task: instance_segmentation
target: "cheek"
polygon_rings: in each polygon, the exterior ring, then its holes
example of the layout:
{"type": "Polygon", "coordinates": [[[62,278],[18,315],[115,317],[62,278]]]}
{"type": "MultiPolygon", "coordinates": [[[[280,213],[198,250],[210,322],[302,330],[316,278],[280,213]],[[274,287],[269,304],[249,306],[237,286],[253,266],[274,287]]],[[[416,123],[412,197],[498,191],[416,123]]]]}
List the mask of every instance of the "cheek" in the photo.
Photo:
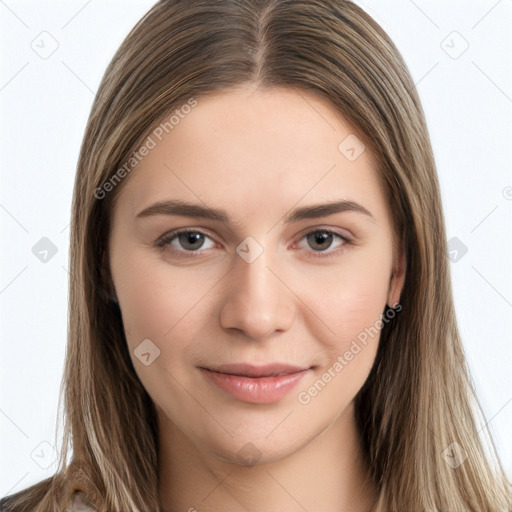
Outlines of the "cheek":
{"type": "Polygon", "coordinates": [[[211,418],[203,411],[194,398],[198,392],[195,374],[187,362],[193,359],[199,340],[204,339],[209,326],[205,325],[211,317],[210,311],[215,282],[214,277],[205,272],[201,276],[192,274],[190,270],[180,269],[142,254],[138,258],[134,251],[132,258],[121,261],[117,268],[116,288],[122,312],[124,328],[132,362],[139,379],[155,404],[172,422],[194,439],[205,435],[200,426],[211,424],[211,418]],[[138,348],[144,339],[150,339],[158,348],[158,356],[147,365],[137,357],[138,348]],[[190,418],[201,418],[196,422],[190,423],[190,418]]]}
{"type": "Polygon", "coordinates": [[[322,345],[321,349],[325,355],[313,378],[298,390],[297,401],[310,414],[329,421],[352,401],[365,382],[374,363],[379,343],[382,318],[387,296],[388,281],[385,277],[387,270],[382,267],[366,266],[364,272],[358,272],[355,265],[351,271],[341,271],[332,275],[328,285],[321,294],[318,290],[308,295],[308,306],[321,316],[322,324],[328,326],[329,330],[320,327],[312,333],[322,345]]]}
{"type": "Polygon", "coordinates": [[[389,282],[391,259],[386,257],[386,251],[375,252],[365,251],[354,251],[351,255],[343,260],[339,265],[326,267],[318,269],[307,278],[297,276],[296,283],[302,282],[300,295],[306,304],[322,322],[330,334],[324,341],[330,345],[333,352],[339,353],[355,338],[362,332],[378,323],[386,304],[389,282]]]}
{"type": "Polygon", "coordinates": [[[131,352],[145,339],[151,339],[161,350],[161,356],[186,348],[188,339],[193,339],[195,331],[201,327],[201,318],[208,316],[205,310],[209,304],[209,292],[215,284],[215,277],[205,272],[200,275],[193,275],[190,271],[171,266],[161,258],[139,253],[134,248],[129,258],[124,258],[120,261],[113,261],[113,270],[115,269],[115,285],[120,304],[127,341],[131,352]]]}
{"type": "Polygon", "coordinates": [[[190,273],[183,272],[166,264],[141,255],[138,260],[133,252],[133,259],[125,259],[117,268],[117,276],[116,289],[120,304],[127,343],[134,368],[143,385],[157,405],[164,406],[171,393],[179,405],[178,410],[185,411],[192,406],[187,394],[183,394],[183,386],[187,389],[193,389],[193,383],[189,382],[190,376],[184,369],[183,361],[194,348],[194,340],[200,339],[198,332],[206,329],[201,323],[208,315],[206,310],[209,306],[207,291],[213,286],[207,276],[196,287],[190,283],[190,273]],[[146,352],[151,353],[149,364],[139,357],[146,352]]]}

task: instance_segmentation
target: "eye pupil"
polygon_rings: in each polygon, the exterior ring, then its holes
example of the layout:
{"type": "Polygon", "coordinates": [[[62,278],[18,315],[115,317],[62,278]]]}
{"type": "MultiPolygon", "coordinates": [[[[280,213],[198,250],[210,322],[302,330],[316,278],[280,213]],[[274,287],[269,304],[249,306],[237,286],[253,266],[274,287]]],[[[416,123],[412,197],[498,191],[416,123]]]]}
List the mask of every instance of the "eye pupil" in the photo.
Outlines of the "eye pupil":
{"type": "Polygon", "coordinates": [[[179,241],[183,248],[187,249],[196,250],[200,248],[204,243],[204,241],[202,233],[196,232],[186,232],[188,233],[183,233],[179,235],[179,241]],[[191,243],[192,247],[186,245],[191,243]],[[193,245],[198,243],[199,241],[199,245],[193,245]]]}
{"type": "Polygon", "coordinates": [[[323,231],[319,231],[312,233],[307,236],[308,242],[312,248],[312,249],[317,250],[327,249],[331,245],[333,236],[331,233],[323,231]],[[314,244],[319,244],[322,246],[318,248],[311,244],[311,241],[314,244]],[[324,243],[329,242],[326,244],[324,243]]]}

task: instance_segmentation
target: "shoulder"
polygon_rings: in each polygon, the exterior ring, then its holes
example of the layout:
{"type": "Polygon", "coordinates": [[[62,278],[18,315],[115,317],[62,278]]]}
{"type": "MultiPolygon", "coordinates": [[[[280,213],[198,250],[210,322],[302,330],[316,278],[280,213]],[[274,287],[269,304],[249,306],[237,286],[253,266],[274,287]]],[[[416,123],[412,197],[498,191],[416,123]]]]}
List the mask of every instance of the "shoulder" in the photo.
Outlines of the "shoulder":
{"type": "MultiPolygon", "coordinates": [[[[63,512],[98,512],[87,499],[85,494],[81,491],[77,489],[71,496],[66,505],[66,507],[63,512]]],[[[12,502],[12,497],[8,496],[0,500],[0,512],[23,512],[31,510],[32,505],[27,503],[21,504],[12,502]]]]}
{"type": "Polygon", "coordinates": [[[87,499],[85,495],[82,491],[76,490],[72,495],[70,500],[67,505],[67,507],[64,512],[98,512],[87,499]]]}
{"type": "Polygon", "coordinates": [[[11,495],[5,496],[0,500],[0,512],[26,512],[33,511],[37,505],[43,501],[49,490],[53,481],[54,477],[49,477],[11,495]]]}
{"type": "Polygon", "coordinates": [[[0,498],[0,512],[81,512],[98,512],[98,507],[101,501],[94,485],[90,482],[83,481],[85,477],[75,480],[69,477],[78,475],[78,471],[71,471],[66,475],[60,473],[35,484],[14,494],[0,498]]]}

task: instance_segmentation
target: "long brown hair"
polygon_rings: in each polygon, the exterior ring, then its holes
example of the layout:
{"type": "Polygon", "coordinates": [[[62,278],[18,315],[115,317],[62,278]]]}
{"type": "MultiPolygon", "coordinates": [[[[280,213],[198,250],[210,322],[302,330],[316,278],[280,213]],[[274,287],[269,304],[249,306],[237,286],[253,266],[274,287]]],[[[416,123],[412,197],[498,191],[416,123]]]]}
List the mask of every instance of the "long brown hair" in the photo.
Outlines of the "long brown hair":
{"type": "Polygon", "coordinates": [[[347,0],[161,0],[137,23],[120,47],[106,71],[90,114],[79,159],[72,205],[69,298],[69,330],[63,386],[65,425],[58,472],[52,477],[2,501],[6,510],[61,511],[74,488],[84,490],[93,505],[101,511],[159,511],[156,410],[131,363],[118,304],[111,299],[108,253],[109,225],[116,198],[136,166],[133,155],[161,119],[208,94],[248,84],[262,88],[282,87],[311,92],[329,100],[331,105],[352,124],[379,164],[379,173],[393,216],[395,232],[406,248],[407,275],[401,297],[402,312],[382,329],[378,353],[368,379],[356,397],[356,418],[364,443],[365,457],[379,492],[378,512],[444,511],[457,512],[507,511],[511,509],[510,486],[491,440],[492,461],[486,454],[477,425],[481,410],[474,393],[456,323],[450,280],[443,212],[434,159],[420,99],[404,61],[385,31],[357,5],[347,0]],[[452,459],[457,455],[461,464],[447,464],[447,449],[452,459]]]}

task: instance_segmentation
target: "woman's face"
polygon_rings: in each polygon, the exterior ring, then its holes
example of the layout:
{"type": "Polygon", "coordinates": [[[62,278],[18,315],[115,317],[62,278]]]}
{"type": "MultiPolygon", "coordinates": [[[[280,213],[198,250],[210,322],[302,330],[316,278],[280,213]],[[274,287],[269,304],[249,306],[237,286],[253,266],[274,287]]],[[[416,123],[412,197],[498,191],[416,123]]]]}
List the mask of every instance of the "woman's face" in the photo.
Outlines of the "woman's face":
{"type": "Polygon", "coordinates": [[[146,144],[149,149],[123,187],[112,221],[110,261],[113,282],[123,318],[126,337],[135,370],[156,405],[161,426],[180,430],[200,452],[228,462],[275,461],[301,448],[351,412],[352,401],[366,379],[375,358],[385,305],[398,303],[403,277],[392,277],[393,264],[391,216],[369,152],[356,137],[352,128],[326,101],[309,93],[278,89],[268,91],[241,89],[201,98],[164,129],[156,127],[146,144]],[[175,233],[184,229],[191,231],[188,235],[175,233]]]}

